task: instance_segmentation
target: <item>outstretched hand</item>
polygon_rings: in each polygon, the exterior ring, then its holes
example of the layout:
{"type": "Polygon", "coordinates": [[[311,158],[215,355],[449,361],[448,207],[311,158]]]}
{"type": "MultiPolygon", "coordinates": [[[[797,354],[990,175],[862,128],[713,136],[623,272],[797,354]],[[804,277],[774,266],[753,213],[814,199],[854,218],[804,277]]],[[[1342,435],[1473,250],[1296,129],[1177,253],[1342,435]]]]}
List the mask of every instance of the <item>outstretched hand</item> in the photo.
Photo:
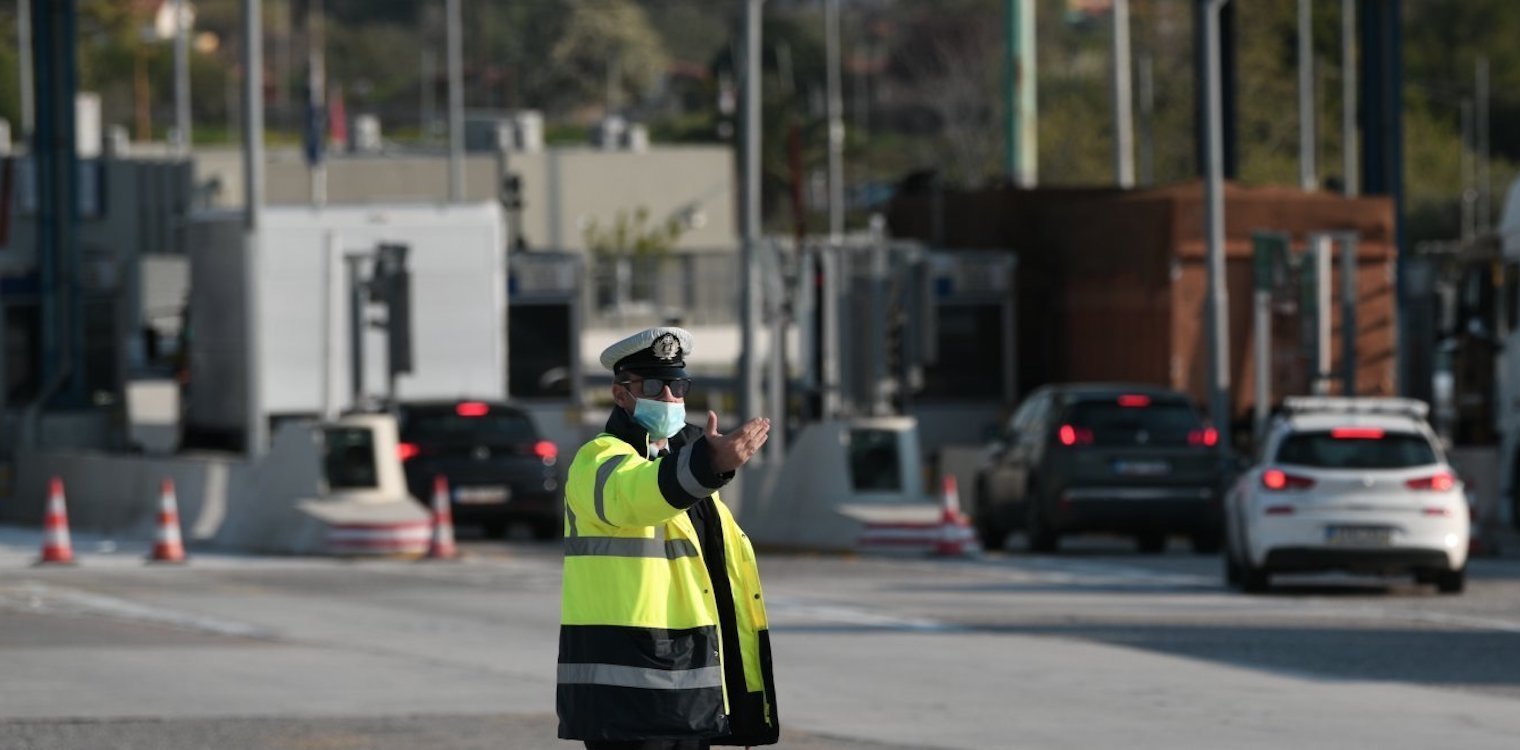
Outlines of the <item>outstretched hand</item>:
{"type": "Polygon", "coordinates": [[[733,471],[746,463],[767,440],[770,427],[770,420],[765,418],[754,418],[746,422],[737,429],[725,435],[719,434],[717,430],[718,419],[716,413],[709,410],[705,435],[709,445],[713,470],[721,474],[733,471]]]}

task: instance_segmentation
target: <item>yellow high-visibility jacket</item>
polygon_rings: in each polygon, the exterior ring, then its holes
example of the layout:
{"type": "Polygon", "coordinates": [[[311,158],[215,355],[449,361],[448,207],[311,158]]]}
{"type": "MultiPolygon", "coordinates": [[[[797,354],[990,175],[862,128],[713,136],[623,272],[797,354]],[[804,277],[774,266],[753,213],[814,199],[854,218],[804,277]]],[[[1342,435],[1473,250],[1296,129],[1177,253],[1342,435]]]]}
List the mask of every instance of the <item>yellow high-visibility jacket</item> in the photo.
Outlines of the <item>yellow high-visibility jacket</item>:
{"type": "Polygon", "coordinates": [[[579,449],[570,467],[566,486],[563,593],[556,701],[561,739],[612,741],[659,739],[706,739],[713,744],[759,745],[776,743],[779,731],[767,619],[753,547],[715,491],[732,476],[713,473],[703,432],[692,425],[670,441],[669,453],[649,458],[647,435],[621,408],[615,408],[605,431],[579,449]],[[715,581],[710,565],[725,573],[715,581]]]}

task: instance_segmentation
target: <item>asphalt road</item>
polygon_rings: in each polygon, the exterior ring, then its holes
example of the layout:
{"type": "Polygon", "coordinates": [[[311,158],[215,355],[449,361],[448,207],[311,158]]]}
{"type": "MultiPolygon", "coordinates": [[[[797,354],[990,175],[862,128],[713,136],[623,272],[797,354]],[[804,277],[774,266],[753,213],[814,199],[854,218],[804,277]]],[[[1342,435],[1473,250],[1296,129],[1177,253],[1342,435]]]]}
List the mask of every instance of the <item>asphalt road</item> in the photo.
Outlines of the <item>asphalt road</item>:
{"type": "MultiPolygon", "coordinates": [[[[1452,598],[1406,582],[1324,577],[1290,579],[1268,596],[1244,596],[1221,587],[1217,558],[1190,555],[1179,545],[1163,556],[1131,555],[1129,545],[1096,540],[1060,556],[992,555],[966,560],[762,555],[781,693],[782,747],[821,750],[916,748],[1279,748],[1284,747],[1513,748],[1520,733],[1520,559],[1475,560],[1468,593],[1452,598]]],[[[33,569],[35,532],[0,528],[0,748],[284,749],[571,748],[554,737],[553,686],[559,582],[557,546],[521,541],[466,541],[467,559],[457,563],[255,558],[198,553],[187,567],[144,566],[140,547],[76,538],[80,566],[33,569]]]]}

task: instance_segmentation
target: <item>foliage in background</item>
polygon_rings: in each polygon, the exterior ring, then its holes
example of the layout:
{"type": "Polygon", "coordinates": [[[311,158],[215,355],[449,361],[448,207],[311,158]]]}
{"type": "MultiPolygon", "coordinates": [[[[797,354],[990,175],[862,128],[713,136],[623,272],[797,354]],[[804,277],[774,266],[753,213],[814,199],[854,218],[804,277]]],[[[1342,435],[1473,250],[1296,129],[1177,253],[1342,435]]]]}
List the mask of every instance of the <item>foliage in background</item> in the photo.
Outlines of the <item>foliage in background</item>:
{"type": "MultiPolygon", "coordinates": [[[[735,143],[734,113],[718,107],[738,94],[732,45],[742,4],[681,0],[463,0],[467,109],[544,109],[551,142],[584,142],[586,127],[610,108],[647,122],[656,140],[735,143]]],[[[973,187],[1002,179],[1004,0],[843,0],[844,109],[851,226],[860,226],[874,193],[914,172],[937,169],[951,183],[973,187]]],[[[1520,102],[1520,4],[1511,0],[1404,0],[1406,203],[1410,239],[1453,237],[1459,228],[1463,149],[1459,108],[1474,93],[1473,66],[1480,52],[1491,60],[1494,216],[1520,155],[1520,102]]],[[[441,0],[326,0],[329,85],[343,89],[349,113],[378,113],[388,138],[438,142],[446,98],[441,0]]],[[[821,2],[768,2],[766,12],[763,181],[767,223],[774,229],[800,220],[817,230],[820,177],[827,164],[821,2]],[[799,180],[813,211],[793,217],[790,192],[799,180]],[[800,171],[795,170],[789,143],[794,131],[800,141],[800,171]]],[[[1042,185],[1094,185],[1113,180],[1108,19],[1070,15],[1067,0],[1037,0],[1039,63],[1039,172],[1042,185]]],[[[1237,0],[1239,178],[1249,184],[1297,184],[1296,1],[1237,0]]],[[[1135,61],[1148,60],[1154,74],[1153,112],[1135,106],[1137,164],[1161,184],[1194,178],[1193,0],[1131,0],[1135,61]]],[[[173,119],[170,46],[144,41],[142,7],[119,0],[79,0],[80,85],[100,93],[106,124],[134,125],[138,92],[133,73],[140,59],[146,67],[151,132],[160,139],[173,119]]],[[[213,34],[220,46],[192,59],[192,98],[198,143],[237,137],[240,0],[197,0],[197,31],[213,34]]],[[[264,0],[267,112],[272,142],[297,140],[303,119],[308,0],[264,0]]],[[[1314,18],[1319,177],[1328,190],[1339,183],[1342,160],[1339,2],[1316,2],[1314,18]]],[[[0,45],[0,112],[19,135],[19,93],[15,44],[0,45]]],[[[15,39],[14,5],[0,8],[0,32],[15,39]]]]}
{"type": "Polygon", "coordinates": [[[604,226],[596,219],[589,220],[583,229],[583,241],[591,252],[598,255],[615,256],[647,257],[664,255],[674,248],[687,228],[678,216],[673,216],[651,227],[649,208],[640,205],[631,214],[626,210],[618,210],[609,226],[604,226]]]}

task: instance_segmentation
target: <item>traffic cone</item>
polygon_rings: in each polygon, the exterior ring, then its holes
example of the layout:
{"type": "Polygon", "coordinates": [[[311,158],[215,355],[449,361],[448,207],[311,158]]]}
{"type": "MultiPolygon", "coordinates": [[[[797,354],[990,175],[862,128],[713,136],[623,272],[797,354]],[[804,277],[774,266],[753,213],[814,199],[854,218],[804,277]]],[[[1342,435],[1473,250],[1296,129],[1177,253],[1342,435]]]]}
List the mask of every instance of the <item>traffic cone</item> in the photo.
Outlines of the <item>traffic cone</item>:
{"type": "Polygon", "coordinates": [[[46,511],[43,523],[44,535],[40,558],[36,564],[74,565],[74,561],[67,519],[64,486],[61,478],[55,476],[50,480],[46,511]]]}
{"type": "Polygon", "coordinates": [[[180,528],[175,491],[172,479],[165,477],[162,482],[160,504],[155,542],[154,546],[148,558],[149,562],[176,563],[184,563],[186,559],[180,528]]]}
{"type": "Polygon", "coordinates": [[[436,475],[432,500],[432,534],[425,559],[436,559],[449,560],[458,558],[458,551],[455,543],[449,499],[447,480],[441,475],[436,475]]]}
{"type": "Polygon", "coordinates": [[[938,556],[963,556],[980,551],[975,535],[967,517],[960,512],[957,483],[953,475],[946,475],[943,480],[943,501],[939,531],[934,553],[938,556]]]}

